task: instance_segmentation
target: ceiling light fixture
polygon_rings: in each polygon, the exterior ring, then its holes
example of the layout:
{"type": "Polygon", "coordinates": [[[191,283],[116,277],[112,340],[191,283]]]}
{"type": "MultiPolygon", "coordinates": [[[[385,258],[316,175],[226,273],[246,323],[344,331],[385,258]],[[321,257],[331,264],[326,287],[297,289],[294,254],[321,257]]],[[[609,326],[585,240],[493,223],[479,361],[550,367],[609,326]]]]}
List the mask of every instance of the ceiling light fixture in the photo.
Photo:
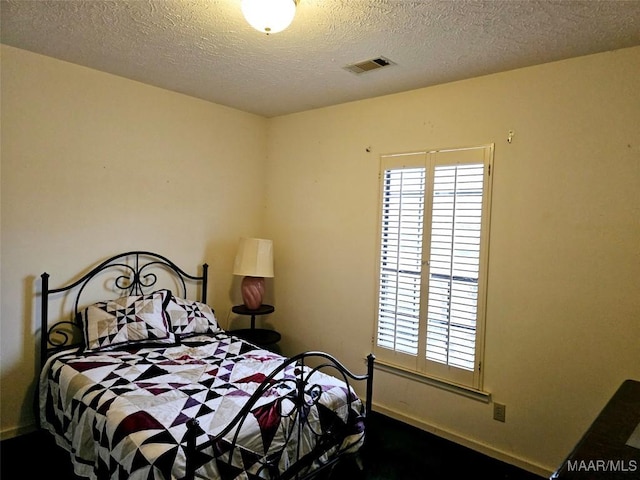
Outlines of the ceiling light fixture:
{"type": "Polygon", "coordinates": [[[295,15],[298,0],[242,0],[241,7],[245,18],[250,25],[257,30],[267,34],[280,32],[288,27],[291,23],[295,15]]]}

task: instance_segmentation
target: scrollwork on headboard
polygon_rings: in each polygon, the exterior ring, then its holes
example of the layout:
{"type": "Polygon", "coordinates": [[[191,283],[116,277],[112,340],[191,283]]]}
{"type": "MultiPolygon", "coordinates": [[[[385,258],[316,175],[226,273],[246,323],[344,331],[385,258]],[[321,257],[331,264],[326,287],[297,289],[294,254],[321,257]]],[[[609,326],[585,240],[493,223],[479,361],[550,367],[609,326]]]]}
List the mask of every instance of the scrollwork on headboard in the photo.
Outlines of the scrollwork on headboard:
{"type": "Polygon", "coordinates": [[[176,284],[180,292],[173,292],[187,299],[187,282],[200,284],[200,302],[206,303],[207,293],[208,264],[202,264],[202,275],[190,275],[167,258],[156,253],[145,251],[131,251],[116,255],[104,261],[69,285],[53,289],[49,289],[49,274],[45,272],[41,275],[42,284],[41,333],[41,364],[44,365],[50,347],[58,348],[69,345],[70,335],[60,327],[65,325],[79,328],[80,300],[83,293],[92,280],[100,274],[113,270],[117,276],[113,279],[113,287],[122,295],[141,295],[157,287],[158,279],[157,271],[167,271],[176,284]],[[63,320],[55,323],[51,328],[48,324],[48,311],[50,295],[60,293],[73,291],[77,289],[73,303],[73,321],[63,320]],[[53,335],[59,335],[58,339],[53,335]]]}

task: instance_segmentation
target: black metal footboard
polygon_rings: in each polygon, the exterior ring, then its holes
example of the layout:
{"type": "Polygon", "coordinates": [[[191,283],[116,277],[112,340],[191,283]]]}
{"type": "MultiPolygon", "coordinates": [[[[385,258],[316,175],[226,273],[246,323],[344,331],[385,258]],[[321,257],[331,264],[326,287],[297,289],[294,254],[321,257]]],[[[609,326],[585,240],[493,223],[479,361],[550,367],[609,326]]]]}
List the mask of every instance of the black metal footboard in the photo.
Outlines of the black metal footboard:
{"type": "Polygon", "coordinates": [[[287,359],[265,379],[236,416],[222,431],[212,436],[203,431],[197,419],[189,420],[185,446],[186,458],[186,480],[194,480],[203,458],[202,451],[208,449],[216,453],[216,463],[222,480],[226,480],[223,472],[233,470],[229,468],[240,446],[239,439],[244,425],[262,397],[270,391],[282,388],[288,391],[278,404],[280,417],[285,419],[285,433],[283,442],[268,450],[253,473],[271,480],[309,480],[329,471],[345,456],[357,454],[364,439],[364,430],[371,411],[373,388],[373,370],[375,358],[371,353],[367,358],[367,373],[363,375],[354,374],[332,356],[323,352],[306,352],[287,359]],[[317,382],[316,372],[321,372],[344,381],[344,407],[341,414],[334,416],[332,421],[318,422],[309,411],[318,407],[323,389],[317,382]],[[366,382],[366,396],[363,406],[350,385],[353,380],[366,382]],[[202,435],[207,435],[208,439],[198,445],[198,438],[202,435]],[[293,370],[295,375],[283,376],[283,372],[293,370]],[[356,404],[363,408],[355,408],[356,404]]]}

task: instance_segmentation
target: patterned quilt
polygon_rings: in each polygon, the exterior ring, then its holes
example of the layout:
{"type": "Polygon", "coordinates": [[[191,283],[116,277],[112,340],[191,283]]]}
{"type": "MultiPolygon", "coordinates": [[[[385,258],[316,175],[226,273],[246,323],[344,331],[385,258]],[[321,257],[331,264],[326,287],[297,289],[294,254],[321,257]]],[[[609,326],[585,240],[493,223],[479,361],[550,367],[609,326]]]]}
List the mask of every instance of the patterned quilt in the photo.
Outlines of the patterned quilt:
{"type": "MultiPolygon", "coordinates": [[[[196,418],[203,433],[195,440],[198,446],[207,446],[196,457],[196,478],[219,479],[236,479],[273,478],[273,472],[263,466],[269,461],[282,471],[303,454],[314,448],[315,437],[307,431],[306,437],[287,440],[297,417],[290,415],[293,386],[288,383],[272,385],[253,408],[239,431],[234,430],[210,446],[209,441],[235,417],[264,379],[287,359],[281,356],[256,347],[221,331],[208,337],[195,337],[176,346],[134,349],[82,354],[63,352],[52,357],[42,371],[40,385],[41,425],[54,435],[58,444],[69,451],[77,474],[91,479],[134,480],[159,480],[180,479],[185,476],[187,420],[196,418]],[[228,446],[237,432],[237,447],[230,456],[228,446]]],[[[343,381],[320,372],[314,372],[312,388],[305,394],[314,398],[303,413],[314,429],[335,428],[337,418],[345,434],[345,441],[337,448],[357,451],[363,441],[363,405],[343,381]]],[[[294,378],[300,368],[292,365],[277,375],[279,379],[294,378]]],[[[322,463],[327,454],[314,465],[322,463]]]]}

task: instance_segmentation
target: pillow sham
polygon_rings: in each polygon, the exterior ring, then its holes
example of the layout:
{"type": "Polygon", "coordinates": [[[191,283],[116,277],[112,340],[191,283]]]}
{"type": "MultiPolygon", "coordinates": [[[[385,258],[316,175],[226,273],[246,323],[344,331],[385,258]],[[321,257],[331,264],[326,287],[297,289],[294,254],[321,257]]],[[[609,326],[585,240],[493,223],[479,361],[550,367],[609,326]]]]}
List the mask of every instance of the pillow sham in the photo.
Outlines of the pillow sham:
{"type": "Polygon", "coordinates": [[[200,302],[187,300],[182,298],[173,296],[170,300],[167,309],[173,331],[180,338],[201,334],[215,333],[221,330],[213,311],[208,305],[200,302]]]}
{"type": "Polygon", "coordinates": [[[175,335],[170,326],[168,314],[166,308],[171,298],[171,292],[167,290],[161,290],[149,294],[120,297],[114,300],[98,302],[86,308],[83,314],[82,322],[85,345],[84,352],[95,352],[135,346],[136,347],[156,345],[170,346],[178,343],[175,335]]]}

